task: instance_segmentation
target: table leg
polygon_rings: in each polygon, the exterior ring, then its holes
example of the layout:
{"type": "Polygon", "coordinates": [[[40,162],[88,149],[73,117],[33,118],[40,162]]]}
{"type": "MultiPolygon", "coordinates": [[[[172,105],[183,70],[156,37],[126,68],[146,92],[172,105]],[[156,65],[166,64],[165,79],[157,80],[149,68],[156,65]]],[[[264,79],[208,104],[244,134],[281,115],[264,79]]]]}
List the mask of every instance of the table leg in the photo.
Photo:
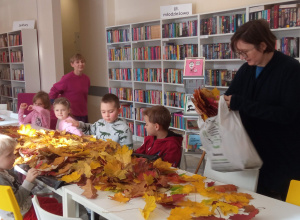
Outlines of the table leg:
{"type": "Polygon", "coordinates": [[[63,195],[63,217],[76,217],[79,211],[79,207],[73,199],[72,201],[72,196],[65,191],[67,190],[64,190],[63,195]]]}

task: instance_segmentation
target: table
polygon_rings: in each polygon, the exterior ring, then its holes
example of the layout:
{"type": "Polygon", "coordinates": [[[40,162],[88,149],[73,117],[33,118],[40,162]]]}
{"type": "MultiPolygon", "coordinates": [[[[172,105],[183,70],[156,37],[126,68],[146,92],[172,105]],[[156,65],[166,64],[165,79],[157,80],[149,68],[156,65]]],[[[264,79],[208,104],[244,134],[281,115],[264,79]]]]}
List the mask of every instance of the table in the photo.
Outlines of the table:
{"type": "MultiPolygon", "coordinates": [[[[115,193],[104,191],[98,191],[98,197],[95,199],[88,199],[80,194],[84,191],[76,185],[72,184],[73,185],[64,186],[63,203],[64,217],[76,217],[77,209],[76,203],[81,204],[104,217],[111,220],[119,220],[124,219],[133,220],[144,220],[138,209],[143,209],[145,205],[144,198],[135,198],[124,204],[110,199],[108,196],[113,196],[115,193]]],[[[239,192],[243,192],[251,194],[254,199],[250,203],[260,210],[259,214],[253,219],[258,220],[300,220],[300,207],[281,201],[242,189],[239,189],[239,192]]],[[[170,213],[170,210],[164,208],[160,205],[158,203],[156,208],[150,215],[149,220],[158,220],[167,219],[170,213]]],[[[185,197],[195,202],[195,196],[196,194],[191,194],[185,197]]],[[[197,194],[196,196],[196,200],[200,201],[202,200],[201,195],[197,194]]]]}
{"type": "Polygon", "coordinates": [[[13,111],[4,110],[0,110],[0,117],[6,120],[2,121],[0,121],[0,126],[9,126],[7,125],[17,126],[19,125],[18,118],[18,114],[16,113],[11,112],[13,111]]]}

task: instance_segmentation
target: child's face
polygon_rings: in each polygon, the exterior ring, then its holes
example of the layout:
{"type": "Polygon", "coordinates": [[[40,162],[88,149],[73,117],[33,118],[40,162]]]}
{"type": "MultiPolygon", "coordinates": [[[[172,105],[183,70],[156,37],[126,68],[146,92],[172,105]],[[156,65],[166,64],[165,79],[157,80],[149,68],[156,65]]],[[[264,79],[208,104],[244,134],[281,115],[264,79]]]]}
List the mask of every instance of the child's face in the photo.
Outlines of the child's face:
{"type": "Polygon", "coordinates": [[[113,102],[108,102],[110,103],[101,103],[100,108],[101,114],[103,119],[107,122],[112,123],[118,118],[118,114],[120,113],[120,108],[117,108],[113,102]]]}
{"type": "Polygon", "coordinates": [[[6,170],[12,169],[13,167],[13,165],[15,161],[14,149],[10,150],[9,148],[9,150],[5,150],[4,152],[0,154],[0,169],[1,171],[6,170]]]}
{"type": "Polygon", "coordinates": [[[55,115],[58,119],[62,120],[66,119],[69,115],[70,111],[70,109],[69,109],[64,105],[60,104],[56,104],[54,107],[54,111],[55,115]]]}
{"type": "Polygon", "coordinates": [[[149,122],[149,118],[146,114],[144,117],[145,122],[146,122],[145,126],[147,133],[147,135],[151,136],[155,136],[157,134],[156,125],[153,123],[149,122]]]}
{"type": "Polygon", "coordinates": [[[37,100],[33,103],[36,107],[37,106],[44,108],[44,105],[41,99],[40,98],[36,99],[37,100]]]}
{"type": "Polygon", "coordinates": [[[71,62],[71,66],[74,68],[74,72],[83,72],[85,67],[85,62],[84,62],[81,60],[75,60],[72,64],[71,62]]]}

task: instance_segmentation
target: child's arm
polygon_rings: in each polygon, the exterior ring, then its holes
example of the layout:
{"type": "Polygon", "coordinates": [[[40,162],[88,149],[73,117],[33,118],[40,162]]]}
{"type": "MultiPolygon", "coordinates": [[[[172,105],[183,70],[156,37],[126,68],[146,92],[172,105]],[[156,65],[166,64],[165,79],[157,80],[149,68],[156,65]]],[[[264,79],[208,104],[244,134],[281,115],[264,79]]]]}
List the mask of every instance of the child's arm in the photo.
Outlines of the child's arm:
{"type": "Polygon", "coordinates": [[[96,135],[97,127],[97,122],[93,123],[95,124],[86,123],[79,121],[79,125],[78,128],[80,128],[84,134],[89,135],[96,135]]]}
{"type": "Polygon", "coordinates": [[[131,149],[133,148],[133,144],[132,135],[131,129],[126,125],[125,130],[124,128],[124,133],[121,135],[119,141],[120,139],[120,144],[121,146],[126,145],[131,149]]]}
{"type": "Polygon", "coordinates": [[[78,128],[72,125],[72,123],[70,123],[62,121],[61,123],[63,123],[62,128],[64,130],[65,130],[70,133],[80,136],[84,135],[83,134],[78,128]]]}
{"type": "Polygon", "coordinates": [[[24,119],[24,110],[29,106],[25,103],[21,103],[18,114],[18,118],[20,126],[22,124],[26,124],[31,122],[31,119],[33,115],[32,113],[34,112],[30,112],[24,119]]]}
{"type": "Polygon", "coordinates": [[[42,122],[42,127],[47,128],[49,129],[50,127],[50,111],[39,106],[31,106],[32,110],[33,110],[37,111],[40,115],[42,122]]]}

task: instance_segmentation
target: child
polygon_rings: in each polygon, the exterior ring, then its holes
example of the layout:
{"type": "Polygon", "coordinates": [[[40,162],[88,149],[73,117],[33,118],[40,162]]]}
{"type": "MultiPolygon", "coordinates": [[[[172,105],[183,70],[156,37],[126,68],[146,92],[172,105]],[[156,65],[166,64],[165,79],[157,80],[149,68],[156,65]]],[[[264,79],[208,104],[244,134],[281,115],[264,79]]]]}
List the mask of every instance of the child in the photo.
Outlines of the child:
{"type": "MultiPolygon", "coordinates": [[[[4,135],[0,135],[0,185],[12,186],[11,187],[14,193],[24,220],[36,220],[37,218],[34,209],[32,205],[30,193],[34,186],[33,182],[38,175],[38,171],[32,167],[28,172],[26,177],[21,186],[17,181],[12,170],[15,159],[14,150],[17,143],[15,140],[8,136],[4,135]]],[[[44,197],[40,197],[39,200],[41,207],[47,211],[57,215],[62,215],[62,204],[59,204],[56,199],[52,198],[44,197]]],[[[0,210],[0,216],[4,219],[13,219],[13,213],[2,210],[0,210]]]]}
{"type": "Polygon", "coordinates": [[[169,130],[168,129],[171,121],[171,117],[170,113],[168,109],[162,106],[155,106],[150,108],[145,109],[143,113],[146,124],[145,127],[148,135],[149,136],[145,137],[143,145],[134,152],[140,154],[153,155],[157,155],[162,158],[162,160],[166,161],[171,163],[173,167],[177,167],[180,165],[181,155],[182,149],[181,148],[183,139],[181,135],[175,133],[169,130]]]}
{"type": "Polygon", "coordinates": [[[121,110],[120,107],[119,99],[116,95],[112,94],[107,94],[102,97],[100,108],[103,120],[102,118],[93,124],[84,123],[80,121],[74,121],[68,120],[68,122],[72,122],[73,125],[80,128],[84,134],[92,135],[96,135],[96,138],[105,140],[107,139],[111,139],[116,142],[118,142],[121,146],[126,145],[130,148],[134,147],[133,146],[132,135],[131,130],[128,126],[125,120],[117,117],[121,110]]]}
{"type": "Polygon", "coordinates": [[[47,93],[43,91],[38,91],[33,98],[33,105],[29,105],[29,106],[25,103],[21,103],[18,114],[19,124],[25,124],[29,123],[33,125],[35,125],[46,128],[50,129],[50,111],[51,105],[49,97],[47,93]],[[28,111],[32,111],[24,118],[24,110],[27,108],[28,111]]]}
{"type": "Polygon", "coordinates": [[[55,99],[59,97],[60,95],[67,98],[71,104],[73,117],[77,120],[82,121],[88,123],[88,117],[87,102],[88,92],[90,85],[90,80],[88,76],[84,74],[84,70],[86,62],[85,58],[80,54],[74,54],[70,59],[70,63],[74,70],[67,74],[63,76],[59,82],[55,83],[51,89],[49,95],[52,103],[55,99]]]}
{"type": "Polygon", "coordinates": [[[60,120],[59,123],[58,130],[60,131],[64,131],[64,130],[70,133],[80,136],[82,136],[82,132],[71,124],[71,123],[66,122],[67,119],[72,119],[70,115],[70,103],[66,98],[62,97],[55,99],[54,103],[53,104],[53,109],[56,117],[60,120]]]}

